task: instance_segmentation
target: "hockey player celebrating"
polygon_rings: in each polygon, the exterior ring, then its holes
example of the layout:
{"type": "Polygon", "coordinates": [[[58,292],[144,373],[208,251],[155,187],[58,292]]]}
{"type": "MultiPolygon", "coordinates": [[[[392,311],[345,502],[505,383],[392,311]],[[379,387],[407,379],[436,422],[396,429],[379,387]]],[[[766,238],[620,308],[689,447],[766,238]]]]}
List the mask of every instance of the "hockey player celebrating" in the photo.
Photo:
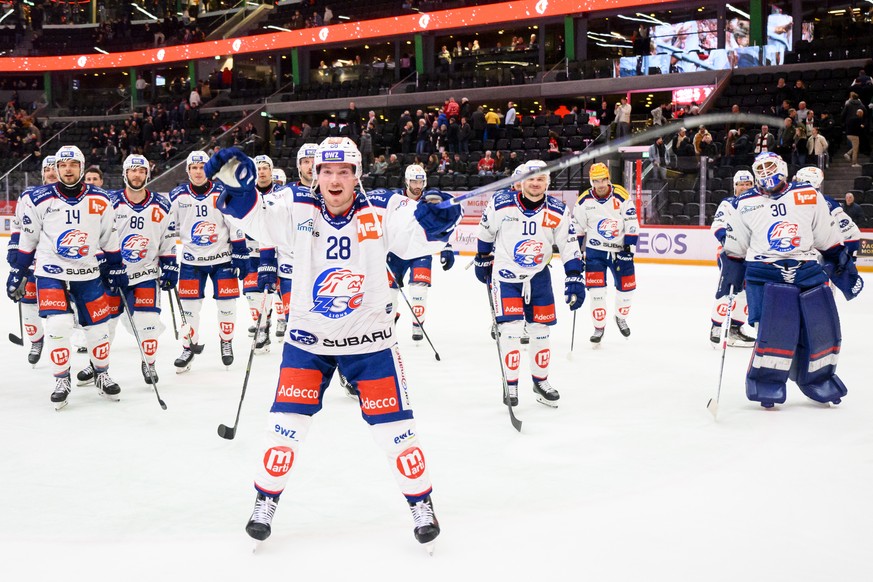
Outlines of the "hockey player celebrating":
{"type": "MultiPolygon", "coordinates": [[[[137,329],[145,361],[140,364],[145,383],[151,384],[159,378],[154,368],[159,336],[164,327],[160,319],[160,289],[171,290],[177,286],[179,270],[176,259],[175,231],[171,226],[170,203],[165,197],[146,188],[150,175],[149,162],[143,155],[131,154],[122,162],[124,189],[108,193],[115,212],[115,225],[129,284],[121,289],[132,311],[132,318],[137,329]]],[[[113,340],[123,306],[117,294],[110,293],[108,298],[114,316],[109,323],[110,344],[113,340]]],[[[94,369],[92,364],[77,374],[78,385],[88,384],[94,377],[94,369]]]]}
{"type": "MultiPolygon", "coordinates": [[[[262,316],[260,311],[264,303],[264,293],[274,291],[276,286],[276,269],[273,264],[268,267],[270,277],[265,277],[266,270],[259,269],[260,263],[261,249],[258,242],[247,236],[246,241],[249,252],[249,272],[243,282],[243,290],[248,303],[254,326],[249,329],[251,335],[257,334],[255,341],[255,353],[264,353],[270,351],[271,339],[270,335],[272,312],[272,305],[267,305],[266,313],[262,316]],[[261,325],[257,328],[259,319],[261,325]]],[[[272,159],[266,155],[258,155],[253,159],[257,170],[256,188],[262,200],[277,188],[273,180],[273,174],[274,168],[272,159]]]]}
{"type": "MultiPolygon", "coordinates": [[[[402,286],[405,275],[409,271],[410,302],[412,309],[418,320],[412,323],[412,339],[417,342],[424,338],[421,326],[425,321],[427,294],[432,279],[431,274],[432,256],[428,255],[409,260],[404,260],[389,252],[388,259],[392,277],[391,286],[394,291],[395,319],[399,316],[397,299],[397,290],[402,286]]],[[[409,198],[416,201],[421,200],[427,181],[427,176],[421,165],[413,164],[406,168],[405,173],[406,188],[402,193],[409,198]]],[[[454,265],[455,257],[451,245],[447,244],[440,254],[440,260],[444,271],[448,270],[454,265]]],[[[370,193],[374,195],[381,195],[386,190],[377,190],[370,193]]],[[[389,192],[402,192],[396,189],[389,192]]]]}
{"type": "MultiPolygon", "coordinates": [[[[27,357],[29,363],[35,366],[40,360],[44,344],[44,332],[42,319],[39,315],[39,308],[37,303],[36,280],[34,274],[33,265],[26,272],[25,294],[20,299],[21,314],[23,327],[31,343],[31,347],[27,357]]],[[[22,215],[25,206],[23,200],[28,197],[35,187],[27,188],[20,196],[13,219],[10,240],[7,246],[7,263],[12,266],[18,254],[22,215]]],[[[42,164],[42,185],[53,184],[58,181],[55,165],[55,156],[51,155],[44,158],[42,164]]]]}
{"type": "Polygon", "coordinates": [[[786,380],[793,379],[807,397],[822,403],[838,403],[848,391],[835,372],[841,342],[840,325],[833,296],[825,285],[829,276],[848,299],[856,297],[863,288],[863,282],[842,243],[842,237],[822,196],[810,184],[787,182],[787,163],[775,153],[765,152],[757,156],[752,166],[756,187],[737,197],[728,222],[721,267],[720,293],[743,287],[744,280],[748,299],[750,323],[758,323],[758,336],[746,378],[746,397],[769,408],[786,400],[786,380]],[[824,267],[818,263],[819,251],[824,260],[824,267]]]}
{"type": "Polygon", "coordinates": [[[64,146],[56,153],[57,182],[34,189],[29,196],[22,199],[21,232],[18,252],[13,262],[7,283],[7,292],[14,301],[23,297],[27,269],[34,264],[40,316],[45,318],[46,342],[49,352],[56,384],[50,399],[58,409],[65,407],[70,390],[70,339],[76,318],[83,328],[96,375],[96,385],[100,394],[116,400],[121,388],[108,375],[110,347],[108,332],[109,306],[103,279],[112,290],[128,285],[114,224],[114,210],[106,193],[94,186],[82,184],[85,157],[76,146],[64,146]],[[104,264],[99,265],[97,255],[103,252],[104,264]]]}
{"type": "MultiPolygon", "coordinates": [[[[298,190],[283,204],[260,206],[254,184],[254,164],[240,151],[232,148],[219,151],[206,166],[208,175],[216,175],[227,185],[217,208],[239,220],[244,230],[254,238],[294,249],[296,291],[291,297],[289,319],[292,328],[287,331],[275,400],[269,416],[266,443],[258,457],[263,459],[255,478],[256,504],[246,529],[252,538],[264,541],[270,534],[273,515],[315,413],[321,409],[323,395],[335,370],[341,371],[359,390],[362,413],[380,447],[384,449],[397,482],[407,500],[414,519],[416,540],[430,545],[440,532],[431,499],[431,483],[409,402],[403,369],[394,334],[385,262],[388,251],[406,259],[441,250],[461,216],[459,205],[443,210],[432,204],[419,203],[391,194],[369,197],[357,189],[362,171],[360,151],[349,138],[329,138],[318,147],[313,160],[317,180],[310,193],[298,190]]],[[[448,194],[434,193],[435,200],[449,199],[448,194]]]]}
{"type": "MultiPolygon", "coordinates": [[[[720,257],[726,234],[726,224],[733,210],[733,204],[736,198],[754,186],[753,175],[747,170],[740,170],[733,176],[734,196],[725,198],[719,205],[715,214],[710,230],[719,243],[718,253],[720,257]]],[[[741,289],[735,291],[734,303],[731,307],[731,318],[727,339],[727,345],[739,347],[753,347],[755,339],[742,332],[742,325],[746,322],[748,311],[745,291],[741,289]]],[[[721,340],[721,329],[728,309],[728,297],[717,292],[715,301],[712,308],[711,321],[710,341],[713,347],[717,347],[721,340]]]]}
{"type": "MultiPolygon", "coordinates": [[[[586,296],[582,274],[583,267],[570,212],[563,202],[546,194],[550,181],[548,172],[540,172],[520,181],[520,191],[504,190],[494,194],[484,211],[479,225],[477,254],[474,262],[476,278],[490,287],[498,329],[497,335],[508,390],[503,402],[515,407],[518,403],[518,385],[521,354],[521,337],[528,322],[530,369],[536,400],[556,408],[560,395],[548,380],[550,357],[550,327],[556,323],[553,288],[548,266],[555,244],[559,249],[565,272],[565,301],[573,311],[581,306],[586,296]]],[[[545,166],[544,162],[533,160],[521,165],[521,173],[533,172],[545,166]]]]}
{"type": "Polygon", "coordinates": [[[189,154],[186,161],[189,182],[175,188],[170,192],[171,212],[182,243],[182,258],[179,277],[179,294],[189,326],[183,341],[183,351],[174,363],[177,373],[188,372],[195,354],[201,353],[204,347],[200,342],[200,316],[207,277],[212,280],[212,294],[217,303],[221,360],[226,367],[233,363],[232,342],[236,318],[235,303],[240,294],[237,279],[244,280],[249,268],[249,253],[242,231],[230,225],[226,217],[215,208],[215,202],[223,190],[223,184],[207,179],[203,169],[209,157],[204,151],[194,151],[189,154]]]}
{"type": "Polygon", "coordinates": [[[576,221],[580,247],[584,248],[585,282],[591,298],[590,307],[595,330],[590,340],[594,348],[598,347],[604,334],[606,315],[606,270],[610,269],[616,290],[615,309],[615,321],[622,335],[627,338],[631,332],[626,320],[630,311],[633,293],[636,287],[634,263],[633,259],[639,232],[639,225],[634,204],[629,194],[622,186],[610,183],[608,167],[602,163],[596,163],[591,166],[589,173],[591,188],[582,193],[573,212],[576,221]]]}

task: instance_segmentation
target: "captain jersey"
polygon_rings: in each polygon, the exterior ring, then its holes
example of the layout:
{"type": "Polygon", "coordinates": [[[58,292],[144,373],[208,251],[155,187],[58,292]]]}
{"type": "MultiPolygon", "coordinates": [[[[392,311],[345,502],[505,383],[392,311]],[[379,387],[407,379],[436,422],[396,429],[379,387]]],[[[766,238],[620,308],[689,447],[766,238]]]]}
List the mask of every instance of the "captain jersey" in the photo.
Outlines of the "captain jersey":
{"type": "Polygon", "coordinates": [[[228,219],[215,208],[217,198],[223,191],[224,185],[214,180],[205,194],[199,195],[192,190],[190,184],[184,184],[173,189],[170,193],[171,213],[182,244],[182,262],[195,265],[211,265],[231,262],[231,241],[243,241],[244,236],[241,230],[232,226],[228,219]]]}

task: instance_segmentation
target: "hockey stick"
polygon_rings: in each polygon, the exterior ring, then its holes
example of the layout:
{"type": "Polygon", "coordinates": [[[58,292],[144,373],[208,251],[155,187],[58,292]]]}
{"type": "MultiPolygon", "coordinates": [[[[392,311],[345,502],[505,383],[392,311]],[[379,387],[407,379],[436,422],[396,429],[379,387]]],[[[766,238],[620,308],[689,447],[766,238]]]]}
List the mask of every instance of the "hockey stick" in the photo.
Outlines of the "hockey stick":
{"type": "Polygon", "coordinates": [[[723,373],[724,369],[727,343],[728,331],[731,325],[732,308],[736,296],[732,285],[729,291],[727,308],[724,321],[722,324],[720,341],[722,345],[722,352],[721,361],[717,391],[715,399],[710,399],[706,407],[717,421],[717,416],[723,377],[723,373]]]}
{"type": "Polygon", "coordinates": [[[570,351],[568,355],[568,359],[573,360],[573,353],[575,338],[576,322],[577,312],[575,309],[573,312],[573,317],[571,333],[571,344],[570,351]]]}
{"type": "Polygon", "coordinates": [[[201,354],[203,349],[203,344],[195,344],[193,341],[193,331],[189,325],[188,325],[184,310],[181,303],[180,297],[176,288],[172,288],[171,294],[175,299],[179,310],[182,327],[186,330],[183,340],[188,340],[189,346],[194,354],[201,354]]]}
{"type": "Polygon", "coordinates": [[[16,345],[20,346],[24,346],[23,320],[22,305],[20,299],[18,302],[19,328],[20,326],[20,336],[17,336],[13,333],[9,333],[8,337],[9,341],[16,345]]]}
{"type": "Polygon", "coordinates": [[[152,366],[148,364],[139,334],[133,318],[133,315],[126,298],[126,294],[123,289],[119,289],[118,291],[125,311],[139,349],[142,361],[146,368],[152,381],[152,386],[160,406],[163,410],[167,410],[167,405],[160,397],[157,385],[157,379],[152,366]]]}
{"type": "MultiPolygon", "coordinates": [[[[557,160],[542,167],[514,176],[505,177],[437,204],[437,208],[445,208],[484,194],[488,194],[538,174],[562,170],[616,152],[621,148],[645,142],[650,143],[659,137],[676,133],[677,128],[671,124],[651,128],[645,131],[636,133],[600,146],[591,147],[580,153],[557,160]]],[[[723,113],[694,116],[694,123],[701,125],[716,125],[728,123],[766,124],[783,123],[779,118],[758,114],[743,113],[737,114],[723,113]]]]}
{"type": "Polygon", "coordinates": [[[248,360],[238,408],[233,426],[229,427],[224,424],[219,425],[217,431],[220,437],[231,441],[235,436],[239,421],[242,406],[245,396],[252,366],[253,358],[258,337],[258,330],[260,330],[261,324],[269,301],[271,301],[271,294],[269,290],[265,292],[256,326],[257,329],[253,337],[248,360]]]}
{"type": "Polygon", "coordinates": [[[499,341],[499,331],[496,320],[496,314],[492,292],[492,285],[490,281],[486,286],[488,296],[493,329],[498,330],[495,339],[498,354],[503,386],[504,396],[512,425],[518,432],[521,432],[522,422],[515,415],[509,399],[509,392],[508,383],[503,365],[504,360],[499,341]]]}
{"type": "Polygon", "coordinates": [[[180,340],[179,339],[178,326],[177,324],[175,310],[175,306],[173,301],[172,292],[168,289],[168,295],[170,295],[170,309],[172,317],[173,325],[174,336],[176,341],[180,340]]]}

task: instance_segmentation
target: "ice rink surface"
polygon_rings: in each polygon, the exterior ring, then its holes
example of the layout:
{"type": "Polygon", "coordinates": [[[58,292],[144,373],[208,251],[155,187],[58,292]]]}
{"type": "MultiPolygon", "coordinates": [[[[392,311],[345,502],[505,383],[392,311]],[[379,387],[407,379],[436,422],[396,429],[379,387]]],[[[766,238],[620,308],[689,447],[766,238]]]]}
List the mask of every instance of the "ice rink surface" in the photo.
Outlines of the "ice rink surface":
{"type": "MultiPolygon", "coordinates": [[[[840,406],[827,408],[808,401],[791,382],[787,403],[769,412],[745,399],[743,379],[751,350],[729,348],[718,423],[704,407],[716,388],[721,354],[708,343],[709,314],[717,273],[715,268],[639,264],[628,340],[610,323],[601,349],[593,351],[587,341],[592,329],[587,302],[579,313],[573,359],[568,358],[572,317],[561,303],[553,333],[551,382],[561,393],[560,407],[552,410],[534,401],[524,359],[518,412],[524,432],[516,433],[501,402],[501,382],[485,290],[461,256],[452,272],[435,271],[426,326],[443,359],[437,363],[426,343],[411,345],[409,311],[403,306],[398,332],[423,446],[434,482],[434,503],[443,531],[430,558],[412,537],[412,518],[354,402],[333,381],[273,520],[273,536],[254,553],[244,528],[254,501],[252,481],[278,373],[280,349],[256,358],[237,436],[232,442],[217,437],[218,423],[233,423],[251,340],[242,332],[235,340],[236,363],[227,371],[220,363],[213,301],[203,303],[205,350],[187,374],[176,375],[171,364],[181,349],[167,329],[158,356],[159,387],[169,409],[163,412],[143,379],[133,338],[120,327],[109,371],[123,388],[118,404],[100,398],[93,387],[73,388],[68,408],[56,413],[49,399],[53,384],[46,355],[34,370],[26,362],[25,351],[3,339],[0,507],[0,569],[4,580],[332,580],[591,580],[602,581],[873,580],[873,383],[870,332],[873,327],[873,287],[850,304],[838,297],[844,336],[839,372],[850,392],[840,406]]],[[[0,304],[4,332],[18,333],[17,308],[5,298],[0,304]]],[[[238,302],[238,328],[248,327],[248,308],[238,302]]],[[[558,290],[562,290],[562,269],[551,270],[558,290]]],[[[74,372],[86,364],[85,355],[75,356],[74,372]]]]}

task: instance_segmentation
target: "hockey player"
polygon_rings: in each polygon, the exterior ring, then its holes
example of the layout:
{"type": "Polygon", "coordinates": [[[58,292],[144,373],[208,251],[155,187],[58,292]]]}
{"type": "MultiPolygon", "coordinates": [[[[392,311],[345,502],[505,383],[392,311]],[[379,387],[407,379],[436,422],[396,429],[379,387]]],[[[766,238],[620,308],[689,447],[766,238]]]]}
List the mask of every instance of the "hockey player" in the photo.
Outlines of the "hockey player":
{"type": "MultiPolygon", "coordinates": [[[[529,358],[533,388],[537,401],[556,408],[560,395],[548,380],[550,357],[550,327],[556,323],[553,288],[548,266],[555,244],[559,250],[565,273],[565,301],[573,311],[581,306],[585,297],[582,261],[570,212],[563,202],[546,194],[550,180],[547,171],[520,180],[520,191],[506,190],[497,192],[488,203],[479,223],[477,256],[474,261],[476,278],[490,287],[498,328],[497,334],[508,390],[503,402],[515,407],[518,403],[518,385],[521,354],[521,337],[526,325],[530,339],[529,358]]],[[[545,166],[544,162],[534,160],[524,163],[522,173],[532,172],[545,166]]]]}
{"type": "MultiPolygon", "coordinates": [[[[431,276],[432,256],[428,255],[409,260],[403,260],[389,252],[388,261],[392,274],[391,287],[394,291],[395,319],[399,317],[397,297],[399,286],[403,285],[404,276],[409,272],[410,303],[418,321],[412,321],[412,341],[420,341],[424,338],[420,323],[424,323],[426,311],[427,292],[431,284],[431,276]]],[[[413,164],[406,168],[405,173],[406,188],[402,193],[407,197],[416,201],[421,200],[427,181],[427,176],[421,165],[413,164]]],[[[455,257],[451,245],[447,244],[440,252],[440,259],[443,270],[448,270],[454,265],[455,257]]],[[[375,190],[372,194],[381,195],[386,190],[375,190]]],[[[390,192],[400,193],[400,190],[390,190],[390,192]]]]}
{"type": "MultiPolygon", "coordinates": [[[[175,231],[171,228],[170,203],[165,197],[146,188],[150,175],[149,163],[145,156],[131,153],[122,163],[124,189],[108,193],[115,212],[115,225],[129,284],[122,289],[128,304],[133,312],[132,316],[138,332],[146,362],[141,362],[141,370],[145,383],[150,384],[158,378],[154,368],[159,336],[164,327],[160,319],[160,289],[171,290],[177,286],[179,269],[176,260],[175,231]]],[[[110,293],[108,299],[114,316],[109,323],[110,344],[113,340],[123,306],[118,294],[110,293]]],[[[92,364],[77,374],[79,386],[93,381],[94,369],[92,364]]]]}
{"type": "MultiPolygon", "coordinates": [[[[317,180],[310,193],[299,190],[282,204],[260,206],[253,181],[254,165],[241,151],[232,148],[219,151],[207,165],[208,176],[216,174],[227,185],[217,208],[237,218],[251,237],[295,250],[295,286],[300,290],[291,296],[289,319],[275,400],[269,416],[265,446],[259,456],[262,460],[255,478],[256,503],[246,529],[251,538],[262,541],[270,535],[272,518],[315,413],[321,409],[323,394],[337,368],[359,387],[361,411],[378,445],[384,449],[395,478],[407,500],[414,519],[416,540],[429,545],[440,532],[431,499],[431,482],[409,401],[405,376],[395,338],[385,263],[387,251],[406,259],[441,250],[461,215],[459,205],[443,210],[431,204],[418,203],[390,193],[369,197],[357,189],[362,171],[360,151],[349,138],[329,138],[317,148],[314,164],[317,180]]],[[[450,196],[439,193],[438,201],[450,196]]]]}
{"type": "Polygon", "coordinates": [[[189,182],[175,188],[170,192],[171,212],[182,243],[182,256],[179,278],[179,294],[189,326],[183,341],[183,351],[174,363],[177,373],[188,372],[195,354],[202,353],[203,346],[200,342],[200,314],[207,277],[212,279],[212,295],[217,302],[221,360],[226,367],[233,363],[232,342],[236,318],[235,303],[240,294],[237,279],[244,280],[249,268],[249,253],[242,231],[230,225],[226,217],[215,208],[216,200],[223,190],[223,184],[207,179],[203,169],[209,157],[204,151],[193,151],[188,155],[186,163],[189,182]]]}
{"type": "MultiPolygon", "coordinates": [[[[720,257],[726,234],[726,223],[733,209],[735,198],[754,186],[753,175],[747,170],[740,170],[733,176],[734,195],[723,200],[718,207],[711,226],[710,231],[719,243],[718,253],[720,257]]],[[[742,332],[742,325],[746,322],[748,311],[745,290],[735,290],[735,296],[731,311],[731,320],[727,338],[727,345],[738,347],[753,347],[755,339],[742,332]]],[[[711,315],[711,321],[710,342],[713,347],[718,347],[721,340],[721,329],[727,312],[728,302],[728,296],[717,293],[711,315]]]]}
{"type": "Polygon", "coordinates": [[[805,395],[818,402],[837,404],[848,391],[835,372],[841,342],[839,321],[833,296],[825,285],[829,276],[848,299],[855,298],[863,288],[863,282],[842,243],[842,235],[836,226],[823,197],[807,183],[787,182],[787,163],[775,153],[765,152],[757,156],[752,166],[756,187],[737,197],[726,228],[727,233],[721,264],[720,293],[741,288],[744,280],[748,299],[750,323],[758,323],[758,335],[746,379],[747,398],[769,408],[786,400],[786,379],[793,378],[805,395]],[[818,263],[819,251],[824,260],[824,267],[818,263]]]}
{"type": "Polygon", "coordinates": [[[824,196],[834,220],[843,237],[843,241],[850,258],[854,263],[857,259],[857,254],[860,248],[861,233],[858,227],[834,198],[823,194],[822,186],[825,175],[819,167],[805,167],[798,170],[795,176],[795,182],[807,182],[815,188],[818,192],[824,196]]]}
{"type": "MultiPolygon", "coordinates": [[[[261,250],[258,242],[247,236],[246,241],[249,253],[249,272],[243,282],[243,290],[248,303],[253,322],[253,326],[249,328],[250,335],[257,335],[255,342],[255,354],[269,352],[271,343],[271,329],[272,305],[267,305],[266,313],[262,317],[260,311],[263,305],[265,292],[271,292],[275,290],[276,269],[272,264],[266,269],[272,272],[268,279],[263,272],[259,270],[261,250]],[[257,328],[259,319],[261,322],[257,328]]],[[[254,160],[257,171],[256,187],[262,200],[276,189],[273,179],[273,161],[268,155],[257,155],[254,160]]]]}
{"type": "MultiPolygon", "coordinates": [[[[37,302],[36,281],[32,265],[27,271],[26,275],[25,294],[20,298],[21,314],[23,327],[31,344],[27,357],[29,363],[35,366],[40,360],[44,344],[44,332],[42,319],[39,315],[39,308],[37,302]]],[[[22,217],[21,213],[25,208],[23,200],[28,197],[35,187],[25,189],[19,197],[12,224],[10,240],[7,246],[7,263],[12,266],[18,254],[22,217]]],[[[52,184],[58,181],[55,165],[55,156],[51,155],[44,158],[42,164],[42,185],[52,184]]]]}
{"type": "Polygon", "coordinates": [[[108,374],[110,347],[108,335],[109,306],[103,279],[111,289],[123,288],[128,283],[114,226],[114,210],[106,193],[101,189],[81,183],[86,159],[76,146],[62,146],[56,155],[58,182],[35,189],[22,200],[20,247],[12,265],[7,283],[7,292],[14,301],[23,297],[27,269],[34,264],[40,315],[46,318],[45,330],[55,383],[51,399],[58,410],[65,406],[71,389],[70,376],[70,338],[76,318],[84,330],[90,354],[96,373],[96,385],[100,394],[116,400],[121,388],[108,374]],[[102,251],[104,258],[103,266],[99,265],[97,256],[102,251]]]}
{"type": "Polygon", "coordinates": [[[589,173],[591,188],[581,194],[574,209],[580,247],[584,249],[585,283],[591,297],[591,312],[595,330],[589,341],[598,348],[604,334],[606,315],[606,270],[610,269],[616,290],[615,309],[615,321],[622,335],[627,338],[631,332],[626,320],[630,310],[633,293],[636,287],[634,263],[633,259],[638,238],[639,225],[634,204],[629,194],[622,186],[610,183],[608,167],[602,163],[596,163],[591,166],[589,173]]]}

